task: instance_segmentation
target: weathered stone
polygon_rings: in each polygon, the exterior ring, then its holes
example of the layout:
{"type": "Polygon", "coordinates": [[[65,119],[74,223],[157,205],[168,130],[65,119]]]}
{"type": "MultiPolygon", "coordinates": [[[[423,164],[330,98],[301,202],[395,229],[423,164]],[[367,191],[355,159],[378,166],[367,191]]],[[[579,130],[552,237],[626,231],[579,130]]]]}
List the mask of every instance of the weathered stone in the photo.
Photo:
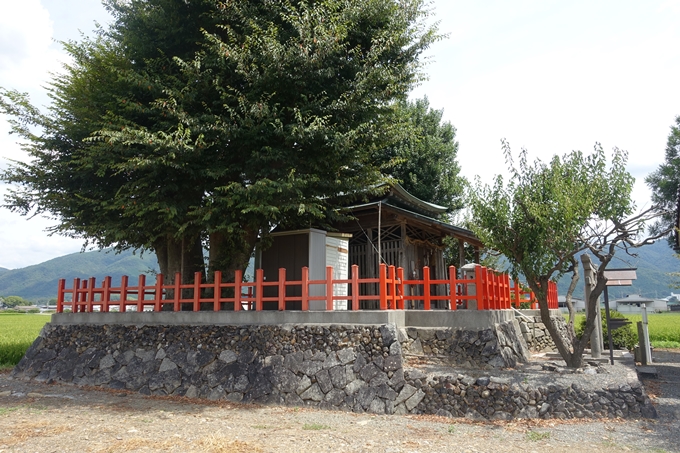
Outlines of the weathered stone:
{"type": "Polygon", "coordinates": [[[318,383],[323,393],[327,393],[333,388],[333,384],[331,380],[329,375],[328,370],[324,369],[315,374],[315,376],[318,383]]]}
{"type": "Polygon", "coordinates": [[[298,352],[287,354],[284,359],[284,366],[288,368],[291,372],[296,373],[300,372],[302,367],[303,359],[303,353],[298,351],[298,352]]]}
{"type": "Polygon", "coordinates": [[[356,356],[354,350],[349,348],[345,348],[338,351],[337,352],[337,357],[343,365],[346,365],[351,362],[355,360],[356,356]]]}
{"type": "Polygon", "coordinates": [[[346,386],[347,382],[347,374],[346,370],[344,366],[337,366],[328,370],[329,376],[332,383],[335,388],[342,389],[346,386]]]}
{"type": "Polygon", "coordinates": [[[112,355],[108,354],[100,360],[99,364],[99,368],[102,369],[113,367],[116,363],[116,362],[112,355]]]}
{"type": "Polygon", "coordinates": [[[300,380],[296,389],[296,393],[299,395],[311,387],[312,384],[310,379],[308,376],[304,375],[300,380]]]}
{"type": "Polygon", "coordinates": [[[370,381],[374,376],[380,372],[380,369],[372,363],[365,365],[359,372],[360,377],[365,381],[370,381]]]}
{"type": "Polygon", "coordinates": [[[308,376],[313,376],[320,371],[323,367],[323,363],[319,361],[305,360],[307,361],[303,361],[300,367],[300,372],[308,376]]]}
{"type": "Polygon", "coordinates": [[[404,401],[404,405],[405,404],[408,411],[412,411],[422,400],[425,396],[425,393],[420,389],[418,389],[413,395],[404,401]]]}
{"type": "Polygon", "coordinates": [[[362,406],[364,410],[368,410],[372,402],[376,395],[376,389],[369,387],[362,387],[356,392],[355,396],[358,403],[362,406]]]}
{"type": "Polygon", "coordinates": [[[331,389],[325,396],[324,400],[334,406],[337,406],[344,402],[346,395],[344,391],[340,389],[331,389]]]}
{"type": "Polygon", "coordinates": [[[158,372],[161,373],[165,372],[170,370],[177,369],[177,365],[172,361],[168,358],[167,357],[162,360],[158,372]]]}
{"type": "Polygon", "coordinates": [[[329,354],[328,355],[324,361],[323,365],[323,369],[328,369],[340,365],[341,363],[337,356],[338,355],[334,352],[333,352],[329,354]]]}
{"type": "Polygon", "coordinates": [[[366,360],[362,354],[358,354],[354,362],[353,369],[354,372],[357,373],[364,367],[365,367],[367,363],[366,360]]]}
{"type": "Polygon", "coordinates": [[[298,387],[300,380],[297,376],[288,369],[282,366],[273,366],[272,373],[270,378],[272,385],[280,391],[285,393],[290,392],[294,392],[298,387]]]}
{"type": "Polygon", "coordinates": [[[397,335],[395,327],[393,324],[381,325],[379,329],[383,342],[383,346],[389,347],[396,339],[397,335]]]}
{"type": "Polygon", "coordinates": [[[417,389],[409,384],[405,384],[395,400],[394,404],[397,406],[408,399],[416,393],[417,389]]]}
{"type": "Polygon", "coordinates": [[[320,388],[318,384],[314,384],[306,390],[300,394],[300,398],[304,400],[310,400],[318,402],[323,400],[324,395],[320,388]]]}
{"type": "Polygon", "coordinates": [[[402,367],[402,361],[400,355],[391,355],[384,359],[383,367],[384,371],[394,371],[402,367]]]}
{"type": "Polygon", "coordinates": [[[224,398],[228,401],[235,402],[237,403],[242,401],[244,397],[244,394],[239,392],[232,392],[227,394],[224,398]]]}
{"type": "Polygon", "coordinates": [[[362,388],[366,387],[368,386],[366,382],[362,380],[357,379],[347,384],[344,390],[347,395],[351,395],[355,393],[362,388]]]}

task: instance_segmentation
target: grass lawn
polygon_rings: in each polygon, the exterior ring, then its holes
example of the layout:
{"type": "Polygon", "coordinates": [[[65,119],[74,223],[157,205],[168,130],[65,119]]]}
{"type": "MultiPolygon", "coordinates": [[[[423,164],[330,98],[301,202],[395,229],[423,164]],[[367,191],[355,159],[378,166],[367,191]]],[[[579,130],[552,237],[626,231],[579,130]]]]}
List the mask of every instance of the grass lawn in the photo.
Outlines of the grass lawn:
{"type": "Polygon", "coordinates": [[[0,368],[5,368],[12,367],[18,363],[38,335],[43,326],[51,319],[50,315],[7,313],[9,314],[0,313],[0,368]]]}

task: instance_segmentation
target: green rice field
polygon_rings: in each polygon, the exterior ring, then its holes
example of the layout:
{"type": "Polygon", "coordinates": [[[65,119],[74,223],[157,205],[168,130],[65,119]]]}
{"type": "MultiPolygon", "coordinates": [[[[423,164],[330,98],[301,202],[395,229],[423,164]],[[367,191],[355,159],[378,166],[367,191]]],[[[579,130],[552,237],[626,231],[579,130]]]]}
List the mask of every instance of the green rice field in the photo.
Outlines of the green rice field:
{"type": "MultiPolygon", "coordinates": [[[[680,312],[667,312],[665,313],[658,313],[648,314],[649,332],[650,340],[653,347],[662,348],[680,348],[680,312]]],[[[632,322],[631,329],[637,339],[637,322],[642,320],[641,315],[625,314],[625,317],[632,322]]],[[[577,326],[581,319],[585,318],[585,314],[577,313],[575,321],[577,326]]]]}
{"type": "Polygon", "coordinates": [[[52,318],[48,315],[34,314],[6,313],[8,314],[0,313],[0,368],[5,368],[16,365],[36,338],[42,328],[52,318]]]}

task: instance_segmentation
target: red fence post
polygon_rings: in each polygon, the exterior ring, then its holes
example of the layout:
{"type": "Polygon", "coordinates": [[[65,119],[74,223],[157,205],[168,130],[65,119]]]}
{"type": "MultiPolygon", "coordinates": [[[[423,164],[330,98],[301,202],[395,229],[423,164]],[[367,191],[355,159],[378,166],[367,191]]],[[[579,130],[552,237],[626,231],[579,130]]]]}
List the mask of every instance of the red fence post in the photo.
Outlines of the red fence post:
{"type": "Polygon", "coordinates": [[[102,306],[101,310],[104,312],[109,312],[110,294],[111,282],[111,278],[112,277],[108,276],[103,279],[102,286],[102,306]]]}
{"type": "Polygon", "coordinates": [[[213,278],[213,311],[219,311],[220,309],[221,290],[222,272],[218,270],[215,270],[213,278]]]}
{"type": "Polygon", "coordinates": [[[351,275],[352,281],[351,285],[352,297],[352,310],[360,310],[360,300],[359,296],[360,291],[359,282],[359,270],[358,265],[354,264],[351,268],[351,275]]]}
{"type": "Polygon", "coordinates": [[[388,268],[389,290],[390,295],[389,308],[392,309],[396,309],[397,300],[396,287],[396,271],[394,265],[390,265],[388,268]]]}
{"type": "Polygon", "coordinates": [[[200,311],[200,301],[201,291],[202,273],[200,272],[195,272],[194,277],[193,300],[193,312],[200,311]]]}
{"type": "Polygon", "coordinates": [[[138,298],[137,305],[137,309],[138,313],[143,311],[143,307],[145,295],[145,290],[146,280],[145,275],[139,275],[138,282],[138,292],[137,294],[138,298]]]}
{"type": "Polygon", "coordinates": [[[164,283],[164,279],[163,274],[157,274],[155,287],[154,294],[154,312],[158,312],[162,311],[163,287],[164,283]]]}
{"type": "Polygon", "coordinates": [[[309,268],[305,266],[306,267],[302,267],[301,284],[301,307],[302,311],[309,311],[309,268]]]}
{"type": "Polygon", "coordinates": [[[181,291],[181,273],[177,272],[174,279],[174,290],[173,311],[180,311],[180,307],[181,291]]]}
{"type": "Polygon", "coordinates": [[[93,304],[95,284],[95,279],[96,278],[92,277],[88,279],[88,290],[86,296],[86,303],[87,301],[86,310],[87,312],[92,313],[93,311],[93,304]]]}
{"type": "Polygon", "coordinates": [[[330,311],[334,311],[333,296],[334,289],[333,280],[333,266],[326,266],[326,310],[330,311]]]}
{"type": "Polygon", "coordinates": [[[119,311],[121,312],[125,312],[126,310],[126,306],[128,290],[128,276],[124,274],[121,278],[121,285],[120,298],[119,311]]]}
{"type": "Polygon", "coordinates": [[[256,297],[255,304],[255,310],[260,312],[263,308],[263,289],[264,273],[264,269],[256,269],[256,281],[255,292],[256,290],[255,299],[256,297]]]}
{"type": "Polygon", "coordinates": [[[404,269],[401,267],[397,267],[397,278],[399,282],[397,285],[398,296],[397,303],[397,309],[404,310],[404,269]]]}
{"type": "Polygon", "coordinates": [[[385,263],[381,263],[379,269],[379,306],[380,310],[387,310],[387,271],[385,263]]]}
{"type": "Polygon", "coordinates": [[[431,308],[431,301],[430,296],[431,298],[430,273],[430,268],[427,266],[423,266],[423,286],[424,310],[429,311],[431,308]]]}
{"type": "Polygon", "coordinates": [[[286,288],[286,268],[279,268],[278,277],[278,310],[283,312],[286,308],[285,298],[286,288]]]}
{"type": "Polygon", "coordinates": [[[241,306],[241,300],[242,284],[243,276],[241,270],[236,270],[234,277],[234,311],[240,311],[242,307],[241,306]]]}
{"type": "Polygon", "coordinates": [[[63,306],[65,295],[64,290],[65,292],[65,279],[59,279],[58,285],[57,304],[57,313],[63,313],[63,306]]]}
{"type": "Polygon", "coordinates": [[[78,312],[79,306],[78,308],[78,303],[80,295],[80,278],[74,278],[73,288],[72,305],[72,312],[74,313],[78,312]]]}
{"type": "Polygon", "coordinates": [[[449,302],[451,310],[457,310],[457,302],[455,297],[457,292],[456,269],[454,266],[449,266],[449,302]]]}

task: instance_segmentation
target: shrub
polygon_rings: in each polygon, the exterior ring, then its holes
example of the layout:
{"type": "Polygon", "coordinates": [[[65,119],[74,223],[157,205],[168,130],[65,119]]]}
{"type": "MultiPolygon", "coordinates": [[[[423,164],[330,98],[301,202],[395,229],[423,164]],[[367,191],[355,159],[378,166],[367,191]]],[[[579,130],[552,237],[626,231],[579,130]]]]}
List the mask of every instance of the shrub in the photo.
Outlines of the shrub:
{"type": "MultiPolygon", "coordinates": [[[[614,348],[632,350],[638,342],[637,332],[633,328],[632,324],[631,324],[612,331],[612,340],[614,348]]],[[[605,349],[608,349],[608,343],[606,321],[606,314],[604,308],[601,311],[602,322],[603,342],[605,349]]],[[[584,331],[587,318],[583,317],[576,327],[576,333],[579,337],[584,331]]],[[[623,314],[615,310],[610,310],[610,319],[628,319],[623,314]]]]}

